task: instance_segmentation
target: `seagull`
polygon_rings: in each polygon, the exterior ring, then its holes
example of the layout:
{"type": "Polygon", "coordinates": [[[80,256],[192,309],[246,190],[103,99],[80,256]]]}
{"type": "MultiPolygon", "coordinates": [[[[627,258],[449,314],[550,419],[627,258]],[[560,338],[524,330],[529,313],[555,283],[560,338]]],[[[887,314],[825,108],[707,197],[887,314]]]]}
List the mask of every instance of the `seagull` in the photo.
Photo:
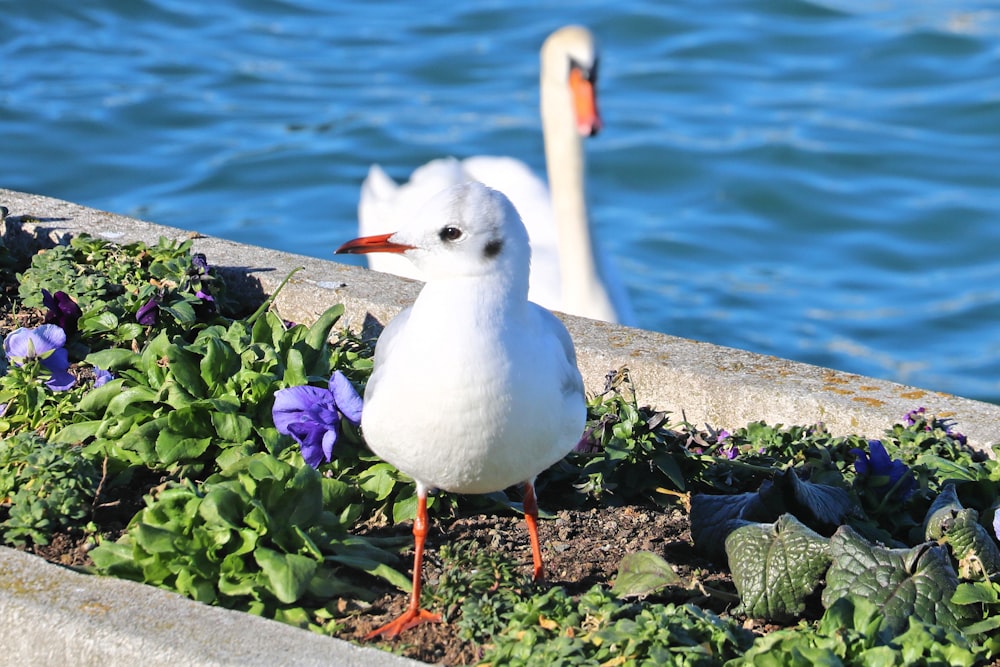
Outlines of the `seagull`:
{"type": "MultiPolygon", "coordinates": [[[[558,29],[548,37],[541,48],[540,103],[548,185],[522,161],[506,156],[475,156],[460,160],[450,157],[433,160],[415,170],[406,184],[397,184],[379,165],[372,165],[362,185],[358,208],[359,235],[372,235],[400,229],[420,205],[451,184],[475,179],[506,194],[514,204],[528,230],[533,256],[528,298],[550,309],[609,322],[631,323],[634,318],[626,292],[608,259],[594,245],[585,194],[585,163],[581,138],[595,135],[603,127],[596,103],[598,56],[596,41],[587,28],[573,24],[558,29]]],[[[368,258],[369,268],[410,278],[423,279],[418,268],[401,257],[389,255],[368,258]]]]}
{"type": "Polygon", "coordinates": [[[527,232],[508,197],[475,181],[449,187],[430,200],[411,222],[397,232],[354,239],[337,248],[336,254],[398,253],[415,263],[427,280],[413,305],[399,314],[385,327],[376,345],[373,371],[365,389],[361,428],[366,443],[378,455],[415,479],[418,503],[413,529],[415,548],[410,606],[400,617],[367,635],[392,637],[422,622],[440,621],[440,616],[419,607],[424,546],[428,530],[427,496],[430,489],[485,495],[523,482],[525,518],[532,550],[534,579],[542,578],[543,568],[537,528],[536,475],[564,457],[581,438],[586,416],[584,389],[572,341],[564,325],[551,312],[528,300],[530,247],[527,232]]]}

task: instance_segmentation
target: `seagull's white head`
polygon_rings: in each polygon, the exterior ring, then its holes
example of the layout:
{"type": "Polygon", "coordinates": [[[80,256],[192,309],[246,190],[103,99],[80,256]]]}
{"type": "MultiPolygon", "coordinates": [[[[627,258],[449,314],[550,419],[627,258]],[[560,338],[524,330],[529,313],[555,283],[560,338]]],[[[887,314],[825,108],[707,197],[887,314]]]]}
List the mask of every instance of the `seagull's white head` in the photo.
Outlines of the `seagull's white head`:
{"type": "Polygon", "coordinates": [[[401,253],[415,264],[428,281],[498,275],[527,290],[530,259],[530,249],[528,235],[516,210],[505,195],[478,182],[471,181],[447,188],[433,197],[402,230],[390,234],[357,238],[337,248],[336,254],[363,254],[377,252],[401,253]]]}

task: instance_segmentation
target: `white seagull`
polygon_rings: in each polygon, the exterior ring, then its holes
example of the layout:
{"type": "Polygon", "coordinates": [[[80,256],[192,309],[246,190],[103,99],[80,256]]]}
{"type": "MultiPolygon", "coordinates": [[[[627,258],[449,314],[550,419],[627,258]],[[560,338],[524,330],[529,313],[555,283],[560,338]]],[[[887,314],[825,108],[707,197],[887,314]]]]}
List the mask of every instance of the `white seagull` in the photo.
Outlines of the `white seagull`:
{"type": "Polygon", "coordinates": [[[394,253],[403,255],[418,267],[427,280],[415,303],[388,323],[377,343],[373,371],[366,388],[361,424],[363,435],[372,451],[415,479],[418,501],[413,530],[415,541],[412,594],[407,612],[368,636],[393,636],[420,623],[441,618],[419,607],[423,550],[427,531],[427,494],[430,489],[477,494],[493,492],[524,482],[524,511],[532,549],[535,579],[542,576],[543,568],[537,530],[537,505],[533,483],[536,475],[564,457],[578,441],[585,425],[586,409],[583,384],[571,338],[562,323],[549,311],[527,300],[530,250],[527,233],[514,207],[504,195],[475,181],[448,188],[430,201],[415,219],[397,232],[352,240],[341,246],[336,253],[394,253]]]}
{"type": "MultiPolygon", "coordinates": [[[[435,194],[453,184],[475,179],[506,194],[519,212],[528,231],[533,254],[529,299],[551,309],[610,322],[631,323],[633,317],[626,293],[605,258],[594,248],[585,194],[585,163],[581,137],[595,135],[602,126],[596,103],[597,49],[592,33],[582,26],[566,26],[549,35],[541,50],[540,97],[543,135],[549,185],[537,177],[525,163],[510,157],[476,156],[460,161],[452,157],[434,160],[416,169],[407,184],[399,185],[377,165],[373,165],[362,185],[358,211],[360,235],[367,236],[401,229],[414,211],[435,194]]],[[[398,256],[369,257],[370,269],[422,280],[419,269],[398,256]]]]}

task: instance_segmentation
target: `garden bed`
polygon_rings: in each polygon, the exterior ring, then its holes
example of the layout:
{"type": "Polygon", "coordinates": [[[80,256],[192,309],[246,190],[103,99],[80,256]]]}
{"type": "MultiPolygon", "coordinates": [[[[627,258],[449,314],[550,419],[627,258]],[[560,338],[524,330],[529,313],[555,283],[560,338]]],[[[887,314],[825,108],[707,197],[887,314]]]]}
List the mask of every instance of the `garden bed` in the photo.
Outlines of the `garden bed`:
{"type": "MultiPolygon", "coordinates": [[[[575,453],[540,478],[541,530],[549,576],[541,585],[529,583],[526,532],[516,511],[517,490],[488,497],[435,497],[427,569],[428,601],[448,622],[422,626],[382,646],[422,660],[452,664],[667,659],[707,665],[766,654],[790,664],[803,656],[837,656],[849,664],[865,664],[877,655],[922,655],[929,665],[996,660],[996,539],[992,520],[1000,475],[996,463],[966,446],[960,425],[916,409],[878,433],[836,438],[819,425],[792,427],[754,423],[731,433],[692,426],[644,405],[621,368],[591,400],[588,436],[575,453]],[[818,576],[796,571],[797,589],[770,596],[766,576],[741,563],[801,548],[804,555],[853,549],[913,591],[922,603],[900,608],[901,599],[864,601],[824,592],[850,579],[820,558],[818,576]],[[723,548],[731,534],[746,528],[771,533],[732,539],[732,554],[723,548]],[[934,509],[936,535],[928,538],[924,522],[934,509]],[[868,439],[878,437],[888,454],[885,463],[868,439]],[[961,584],[964,600],[951,601],[961,584]]],[[[334,459],[313,473],[291,439],[274,428],[270,412],[275,390],[307,384],[322,388],[332,371],[341,370],[360,388],[370,369],[371,342],[337,328],[336,310],[307,327],[290,325],[267,311],[228,310],[225,288],[205,258],[193,259],[188,245],[163,240],[156,246],[117,248],[95,239],[79,238],[27,268],[26,258],[13,256],[0,291],[0,335],[58,320],[58,299],[46,307],[41,290],[68,293],[81,308],[76,330],[65,339],[72,389],[44,390],[53,373],[38,360],[11,361],[0,387],[6,406],[0,427],[9,459],[15,437],[27,459],[60,450],[59,466],[72,459],[89,475],[89,484],[68,485],[71,466],[51,479],[65,492],[58,520],[40,503],[36,521],[15,509],[26,482],[8,484],[1,517],[7,542],[55,562],[153,583],[209,603],[235,608],[354,641],[403,607],[413,489],[408,479],[367,453],[356,429],[342,421],[334,459]],[[153,300],[158,319],[142,322],[142,309],[153,300]],[[120,271],[103,283],[94,272],[120,271]],[[112,376],[102,388],[95,381],[110,369],[112,376]]]]}

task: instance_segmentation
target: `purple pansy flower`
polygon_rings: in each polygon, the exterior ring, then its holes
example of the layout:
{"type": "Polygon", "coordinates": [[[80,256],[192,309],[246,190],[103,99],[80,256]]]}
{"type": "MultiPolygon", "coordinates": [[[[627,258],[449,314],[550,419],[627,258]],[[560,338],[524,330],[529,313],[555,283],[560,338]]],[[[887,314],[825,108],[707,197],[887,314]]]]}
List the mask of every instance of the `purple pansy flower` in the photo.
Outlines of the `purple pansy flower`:
{"type": "Polygon", "coordinates": [[[914,489],[916,482],[908,466],[899,459],[891,459],[880,440],[869,440],[869,454],[857,448],[850,451],[856,455],[855,469],[859,476],[880,481],[871,487],[873,491],[885,493],[892,491],[895,498],[903,500],[911,494],[914,489]]]}
{"type": "Polygon", "coordinates": [[[341,371],[336,371],[330,378],[327,389],[307,385],[286,388],[276,392],[272,415],[275,426],[280,433],[290,435],[299,443],[302,454],[307,464],[316,468],[324,462],[331,461],[334,446],[339,436],[341,417],[357,425],[361,420],[363,402],[348,378],[341,371]]]}
{"type": "Polygon", "coordinates": [[[148,326],[155,325],[157,321],[158,309],[158,301],[155,297],[150,299],[136,312],[136,319],[138,323],[144,326],[148,326]]]}
{"type": "Polygon", "coordinates": [[[77,323],[82,315],[82,311],[76,302],[63,291],[57,291],[53,294],[42,288],[43,303],[47,310],[44,319],[45,324],[53,324],[62,328],[69,337],[77,331],[77,323]]]}
{"type": "Polygon", "coordinates": [[[202,253],[194,253],[191,258],[192,267],[200,274],[204,274],[208,273],[209,267],[206,255],[202,253]]]}
{"type": "Polygon", "coordinates": [[[113,374],[109,371],[96,367],[94,369],[95,380],[94,383],[94,388],[100,387],[106,384],[114,378],[113,374]]]}
{"type": "Polygon", "coordinates": [[[967,445],[967,437],[956,429],[956,422],[949,419],[942,419],[926,414],[927,410],[926,407],[921,407],[908,411],[904,416],[904,421],[909,427],[921,422],[925,431],[930,431],[934,428],[941,428],[949,436],[963,445],[967,445]]]}
{"type": "Polygon", "coordinates": [[[22,366],[28,361],[36,359],[50,372],[51,378],[45,383],[51,390],[60,391],[69,389],[76,383],[76,378],[68,372],[69,365],[68,353],[64,347],[66,340],[66,332],[55,324],[44,324],[34,329],[20,328],[12,332],[4,339],[3,346],[5,354],[10,361],[18,366],[22,366]]]}
{"type": "Polygon", "coordinates": [[[994,533],[998,540],[1000,540],[1000,508],[997,508],[994,514],[993,525],[994,533]]]}
{"type": "MultiPolygon", "coordinates": [[[[920,407],[908,411],[904,416],[904,420],[907,425],[912,425],[916,424],[918,420],[923,421],[926,410],[926,407],[920,407]]],[[[930,430],[930,426],[926,425],[926,430],[930,430]]]]}
{"type": "Polygon", "coordinates": [[[215,315],[217,311],[214,297],[205,289],[200,289],[194,294],[202,302],[194,306],[196,314],[200,319],[206,319],[215,315]]]}

